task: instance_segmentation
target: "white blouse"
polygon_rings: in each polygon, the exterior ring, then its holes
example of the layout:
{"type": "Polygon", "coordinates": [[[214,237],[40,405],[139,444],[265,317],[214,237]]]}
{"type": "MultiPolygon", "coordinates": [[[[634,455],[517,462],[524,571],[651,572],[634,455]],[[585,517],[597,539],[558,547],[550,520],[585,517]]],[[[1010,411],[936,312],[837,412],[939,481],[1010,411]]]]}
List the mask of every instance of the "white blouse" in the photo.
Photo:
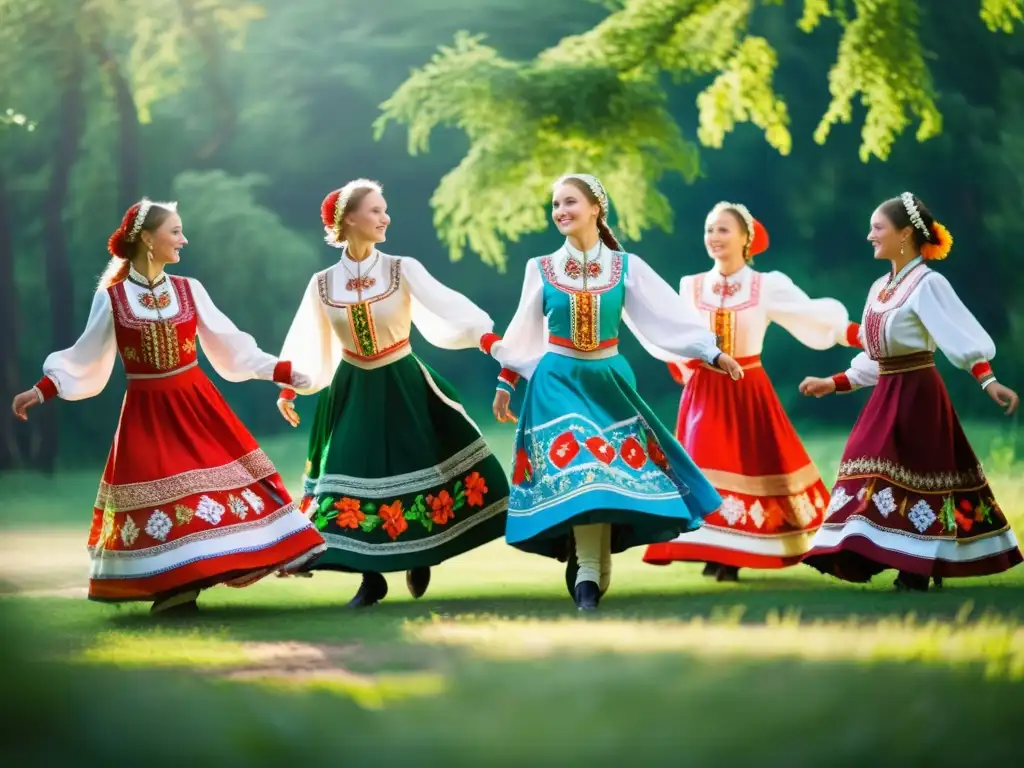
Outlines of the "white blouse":
{"type": "Polygon", "coordinates": [[[890,281],[890,274],[875,280],[867,299],[861,329],[861,337],[865,351],[856,356],[845,374],[853,388],[873,386],[879,379],[879,358],[900,356],[919,352],[941,350],[955,367],[969,372],[976,364],[991,362],[996,352],[993,340],[959,298],[946,277],[923,264],[910,264],[894,293],[884,300],[878,296],[890,281]]]}
{"type": "MultiPolygon", "coordinates": [[[[696,358],[710,362],[719,354],[714,335],[694,312],[650,266],[635,254],[624,254],[626,261],[623,321],[649,354],[665,362],[677,362],[683,359],[696,358]]],[[[504,336],[492,346],[492,355],[502,366],[528,379],[547,349],[548,331],[543,306],[543,280],[538,257],[527,262],[519,306],[504,336]]],[[[602,290],[612,279],[612,260],[615,253],[600,243],[586,252],[586,261],[600,263],[601,271],[597,278],[587,278],[587,290],[602,290]]],[[[585,255],[567,243],[553,255],[559,285],[570,290],[583,291],[583,277],[571,278],[564,274],[564,266],[571,256],[582,262],[585,255]]]]}
{"type": "Polygon", "coordinates": [[[416,259],[388,255],[376,250],[365,261],[355,263],[345,252],[335,265],[312,276],[283,345],[281,356],[311,377],[309,387],[295,387],[299,394],[313,394],[329,386],[340,363],[347,357],[351,360],[382,355],[407,344],[413,325],[433,347],[452,350],[479,348],[483,336],[494,329],[489,315],[465,296],[443,285],[416,259]],[[358,279],[363,279],[363,290],[357,290],[358,279]],[[367,340],[373,349],[367,350],[367,340]]]}
{"type": "MultiPolygon", "coordinates": [[[[117,354],[117,347],[110,295],[107,288],[101,287],[95,292],[85,329],[73,346],[67,349],[51,353],[43,363],[43,373],[54,382],[59,396],[65,400],[82,400],[99,394],[109,381],[117,354]]],[[[227,381],[238,382],[253,379],[272,380],[277,358],[261,350],[252,336],[238,329],[229,318],[218,309],[201,283],[193,278],[187,278],[197,313],[197,335],[201,346],[214,369],[227,381]]],[[[177,295],[168,281],[158,278],[153,290],[158,295],[166,291],[170,303],[162,309],[144,307],[137,298],[150,290],[135,282],[147,283],[146,279],[132,267],[129,273],[133,280],[125,280],[124,287],[132,314],[142,320],[174,320],[180,309],[177,295]]]]}
{"type": "Polygon", "coordinates": [[[700,316],[707,327],[716,329],[716,319],[724,332],[722,341],[724,351],[735,358],[761,355],[767,329],[773,323],[780,325],[802,344],[812,349],[827,350],[838,344],[848,346],[847,331],[850,326],[849,314],[843,303],[831,298],[812,299],[786,275],[780,271],[760,272],[746,266],[730,276],[723,276],[717,267],[706,273],[683,277],[680,284],[680,295],[700,316]]]}

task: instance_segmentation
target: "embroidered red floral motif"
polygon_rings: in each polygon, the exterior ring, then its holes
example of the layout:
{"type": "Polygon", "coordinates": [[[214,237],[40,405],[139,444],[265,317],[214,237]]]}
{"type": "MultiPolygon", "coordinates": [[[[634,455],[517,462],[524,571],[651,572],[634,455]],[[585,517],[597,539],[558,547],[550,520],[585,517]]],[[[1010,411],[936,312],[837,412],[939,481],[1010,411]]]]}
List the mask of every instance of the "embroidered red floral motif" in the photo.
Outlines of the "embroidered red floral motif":
{"type": "Polygon", "coordinates": [[[402,504],[400,500],[396,500],[393,504],[381,506],[378,512],[379,516],[383,522],[384,529],[391,539],[395,540],[404,532],[408,529],[408,524],[404,517],[402,504]]]}
{"type": "Polygon", "coordinates": [[[724,280],[714,283],[712,289],[714,294],[721,296],[724,298],[730,298],[739,292],[741,287],[740,283],[730,283],[724,280]]]}
{"type": "Polygon", "coordinates": [[[482,507],[484,503],[484,496],[488,492],[488,488],[484,479],[477,470],[465,478],[465,491],[466,503],[472,507],[482,507]]]}
{"type": "Polygon", "coordinates": [[[585,440],[585,445],[598,460],[606,464],[610,464],[615,458],[616,452],[613,446],[606,440],[598,435],[585,440]]]}
{"type": "MultiPolygon", "coordinates": [[[[566,262],[564,268],[564,273],[569,277],[573,279],[578,279],[584,274],[584,268],[582,263],[574,257],[570,257],[566,262]]],[[[591,261],[586,263],[586,272],[588,277],[593,279],[599,277],[603,270],[601,263],[596,261],[591,261]]]]}
{"type": "MultiPolygon", "coordinates": [[[[969,532],[975,523],[975,519],[964,514],[961,511],[957,510],[954,514],[957,525],[965,532],[969,532]]],[[[960,506],[964,506],[962,502],[960,506]]]]}
{"type": "Polygon", "coordinates": [[[549,458],[554,465],[559,469],[564,469],[576,456],[580,450],[579,444],[572,432],[567,431],[558,436],[553,442],[549,450],[549,458]]]}
{"type": "Polygon", "coordinates": [[[514,465],[512,480],[513,484],[520,485],[532,479],[532,466],[527,452],[523,449],[519,449],[516,455],[514,465]]]}
{"type": "Polygon", "coordinates": [[[170,304],[170,295],[167,291],[159,294],[150,293],[141,293],[138,298],[139,303],[144,307],[148,309],[166,309],[170,304]]]}
{"type": "Polygon", "coordinates": [[[630,467],[635,470],[641,469],[647,461],[647,457],[640,442],[634,437],[631,436],[624,440],[620,447],[619,454],[624,462],[630,467]]]}
{"type": "Polygon", "coordinates": [[[309,509],[313,505],[314,501],[314,497],[310,496],[304,496],[301,500],[298,507],[299,511],[304,514],[308,513],[309,509]]]}
{"type": "Polygon", "coordinates": [[[333,505],[339,513],[335,520],[339,527],[353,529],[358,528],[365,519],[365,515],[361,509],[360,501],[345,496],[333,505]]]}
{"type": "Polygon", "coordinates": [[[446,490],[442,490],[437,496],[429,495],[425,498],[431,509],[431,518],[435,524],[442,525],[446,524],[450,519],[454,518],[454,500],[446,490]]]}
{"type": "Polygon", "coordinates": [[[665,455],[660,448],[652,433],[647,436],[647,452],[652,462],[662,470],[667,471],[668,467],[668,463],[665,455]]]}
{"type": "Polygon", "coordinates": [[[359,278],[349,278],[345,286],[346,291],[368,290],[376,284],[376,279],[373,277],[366,276],[359,278]]]}

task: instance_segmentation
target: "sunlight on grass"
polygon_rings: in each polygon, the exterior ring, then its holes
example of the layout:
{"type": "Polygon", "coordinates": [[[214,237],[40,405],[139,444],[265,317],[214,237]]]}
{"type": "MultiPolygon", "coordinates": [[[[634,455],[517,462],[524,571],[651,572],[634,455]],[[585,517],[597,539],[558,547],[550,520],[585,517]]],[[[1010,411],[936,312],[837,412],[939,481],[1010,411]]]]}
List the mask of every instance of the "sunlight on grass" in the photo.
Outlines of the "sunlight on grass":
{"type": "Polygon", "coordinates": [[[1024,679],[1024,628],[1018,622],[992,615],[970,620],[971,605],[967,603],[955,619],[919,621],[912,613],[901,619],[825,621],[802,622],[797,612],[770,615],[764,624],[741,624],[742,608],[719,612],[709,617],[682,621],[665,620],[627,621],[595,617],[584,624],[575,619],[539,620],[510,620],[468,615],[454,620],[435,617],[425,622],[405,622],[405,632],[416,641],[467,648],[484,657],[525,659],[564,654],[639,654],[680,651],[707,658],[788,658],[812,661],[913,662],[949,665],[982,664],[989,679],[1024,679]]]}
{"type": "Polygon", "coordinates": [[[212,668],[240,666],[253,661],[247,653],[244,644],[228,639],[225,632],[219,633],[206,629],[184,632],[173,632],[161,630],[104,632],[97,635],[94,644],[82,652],[76,660],[89,663],[112,664],[121,667],[149,668],[187,666],[203,668],[212,668]]]}

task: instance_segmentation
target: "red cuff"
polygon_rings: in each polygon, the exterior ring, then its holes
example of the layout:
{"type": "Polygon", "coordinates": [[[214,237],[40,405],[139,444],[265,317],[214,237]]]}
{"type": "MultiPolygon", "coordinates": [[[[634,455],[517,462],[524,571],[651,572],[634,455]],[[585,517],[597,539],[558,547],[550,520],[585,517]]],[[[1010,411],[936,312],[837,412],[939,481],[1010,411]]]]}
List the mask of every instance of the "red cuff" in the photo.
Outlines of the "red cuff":
{"type": "Polygon", "coordinates": [[[683,385],[684,383],[682,367],[678,364],[674,363],[667,363],[668,370],[674,381],[678,384],[683,385]]]}
{"type": "Polygon", "coordinates": [[[979,383],[984,384],[988,379],[995,378],[993,370],[989,362],[979,362],[973,366],[970,370],[971,375],[975,377],[979,383]]]}
{"type": "Polygon", "coordinates": [[[519,374],[507,368],[502,368],[497,378],[510,386],[515,388],[521,378],[519,374]]]}
{"type": "Polygon", "coordinates": [[[840,373],[832,376],[831,378],[835,385],[836,392],[848,392],[852,391],[852,386],[849,379],[845,373],[840,373]]]}
{"type": "Polygon", "coordinates": [[[44,375],[35,386],[42,394],[44,402],[58,396],[58,391],[55,382],[48,376],[44,375]]]}
{"type": "Polygon", "coordinates": [[[273,374],[273,381],[276,383],[290,385],[292,382],[292,362],[280,360],[275,366],[273,374]]]}
{"type": "Polygon", "coordinates": [[[494,344],[502,338],[497,333],[486,333],[481,337],[480,344],[481,350],[486,354],[490,355],[494,344]]]}
{"type": "Polygon", "coordinates": [[[292,402],[296,397],[296,393],[293,389],[285,388],[280,391],[279,395],[279,399],[287,400],[292,402]]]}
{"type": "Polygon", "coordinates": [[[859,323],[851,323],[847,326],[846,333],[846,341],[850,347],[858,348],[862,348],[862,344],[859,337],[860,325],[859,323]]]}

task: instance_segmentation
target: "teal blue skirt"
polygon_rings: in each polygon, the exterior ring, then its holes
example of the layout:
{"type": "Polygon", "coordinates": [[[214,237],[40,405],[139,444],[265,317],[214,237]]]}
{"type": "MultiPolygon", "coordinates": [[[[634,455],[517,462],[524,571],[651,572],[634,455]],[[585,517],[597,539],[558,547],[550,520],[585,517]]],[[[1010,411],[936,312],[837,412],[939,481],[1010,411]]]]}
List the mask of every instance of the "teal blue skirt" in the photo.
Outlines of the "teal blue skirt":
{"type": "Polygon", "coordinates": [[[703,519],[721,506],[721,497],[670,432],[637,393],[635,375],[624,356],[583,360],[549,352],[542,358],[527,384],[519,414],[506,531],[506,542],[521,550],[559,559],[567,557],[573,526],[594,523],[612,523],[612,552],[618,552],[636,546],[669,541],[701,526],[703,519]]]}

